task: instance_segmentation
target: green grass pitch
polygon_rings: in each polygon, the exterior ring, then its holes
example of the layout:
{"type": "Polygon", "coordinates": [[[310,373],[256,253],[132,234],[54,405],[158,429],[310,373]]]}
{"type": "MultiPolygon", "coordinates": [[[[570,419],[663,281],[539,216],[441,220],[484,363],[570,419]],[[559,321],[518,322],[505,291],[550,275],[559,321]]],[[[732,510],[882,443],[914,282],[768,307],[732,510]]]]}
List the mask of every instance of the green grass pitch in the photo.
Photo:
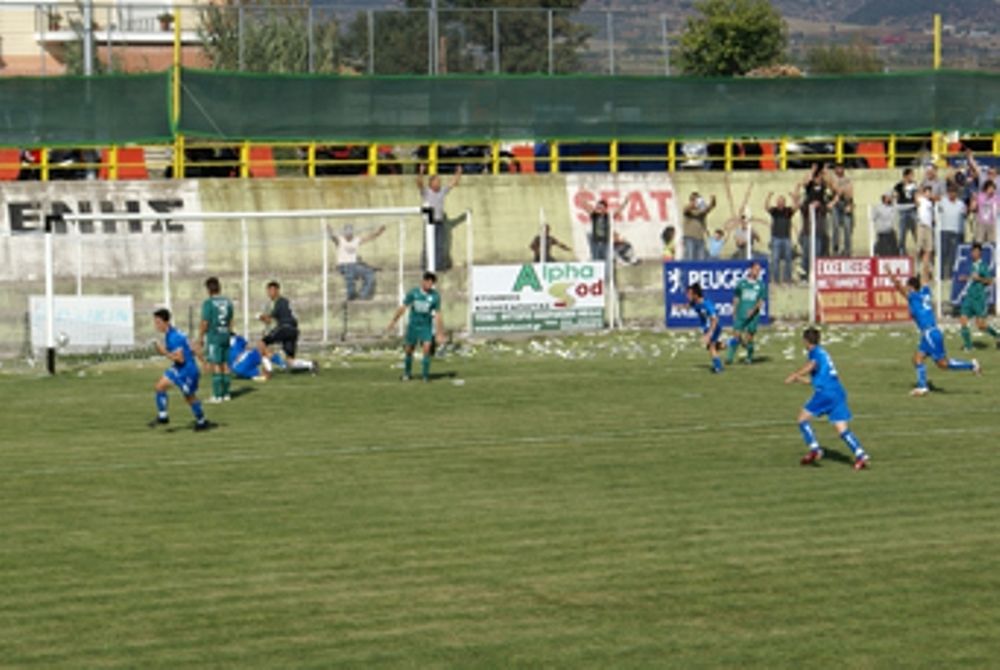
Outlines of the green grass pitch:
{"type": "Polygon", "coordinates": [[[757,349],[763,361],[712,376],[693,335],[624,334],[481,346],[434,361],[435,383],[399,383],[396,352],[327,356],[321,376],[279,376],[266,385],[238,384],[247,391],[231,403],[206,409],[221,428],[203,435],[189,431],[190,413],[171,391],[172,431],[147,429],[160,362],[106,364],[45,378],[37,374],[0,374],[3,423],[0,496],[0,666],[113,668],[546,667],[642,668],[795,667],[897,668],[986,667],[996,664],[1000,626],[1000,419],[1000,351],[979,349],[986,374],[930,372],[941,392],[911,399],[913,330],[834,330],[828,344],[850,395],[854,429],[874,460],[872,470],[856,473],[827,422],[815,424],[829,455],[818,468],[798,466],[804,449],[794,420],[810,389],[781,381],[804,360],[797,330],[773,329],[757,349]]]}

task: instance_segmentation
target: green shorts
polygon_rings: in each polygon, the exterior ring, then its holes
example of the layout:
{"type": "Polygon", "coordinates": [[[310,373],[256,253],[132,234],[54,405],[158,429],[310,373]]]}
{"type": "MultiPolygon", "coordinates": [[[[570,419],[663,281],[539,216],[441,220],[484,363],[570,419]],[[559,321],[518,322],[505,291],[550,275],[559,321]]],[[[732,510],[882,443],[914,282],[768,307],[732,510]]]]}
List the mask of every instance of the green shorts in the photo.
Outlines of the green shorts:
{"type": "Polygon", "coordinates": [[[967,296],[962,300],[960,311],[961,315],[968,318],[983,318],[987,316],[987,302],[985,297],[971,297],[967,296]]]}
{"type": "Polygon", "coordinates": [[[406,331],[405,340],[406,345],[415,346],[420,343],[429,343],[433,341],[433,332],[431,327],[425,326],[409,326],[406,331]]]}
{"type": "Polygon", "coordinates": [[[760,318],[759,313],[748,319],[738,317],[734,319],[734,330],[738,332],[745,332],[751,334],[756,334],[759,324],[760,318]]]}
{"type": "Polygon", "coordinates": [[[229,355],[229,337],[219,338],[207,337],[206,342],[205,359],[207,363],[216,364],[227,364],[229,355]]]}

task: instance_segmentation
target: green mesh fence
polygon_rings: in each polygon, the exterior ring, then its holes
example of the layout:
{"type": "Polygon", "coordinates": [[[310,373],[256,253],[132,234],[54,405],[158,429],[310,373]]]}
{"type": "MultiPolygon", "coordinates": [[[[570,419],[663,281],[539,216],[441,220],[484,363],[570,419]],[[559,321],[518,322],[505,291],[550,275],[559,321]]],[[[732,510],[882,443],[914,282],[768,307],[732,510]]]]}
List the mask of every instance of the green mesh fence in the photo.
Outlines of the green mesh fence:
{"type": "Polygon", "coordinates": [[[171,139],[168,72],[136,75],[115,75],[86,77],[62,77],[0,78],[0,146],[83,145],[165,140],[171,139]]]}
{"type": "Polygon", "coordinates": [[[937,130],[994,132],[1000,119],[1000,75],[948,72],[866,76],[780,79],[709,79],[622,77],[466,77],[410,78],[330,76],[244,75],[184,70],[181,132],[217,138],[265,140],[329,138],[348,140],[452,140],[532,138],[563,139],[651,139],[695,137],[916,133],[937,130]]]}
{"type": "MultiPolygon", "coordinates": [[[[667,138],[744,136],[767,137],[854,134],[922,133],[940,129],[992,134],[1000,127],[1000,75],[958,72],[796,79],[680,79],[628,77],[387,77],[244,75],[184,69],[180,133],[231,140],[282,140],[339,139],[352,141],[529,139],[660,140],[667,138]]],[[[172,135],[169,123],[169,73],[94,77],[0,78],[0,146],[79,145],[168,140],[172,135]]]]}

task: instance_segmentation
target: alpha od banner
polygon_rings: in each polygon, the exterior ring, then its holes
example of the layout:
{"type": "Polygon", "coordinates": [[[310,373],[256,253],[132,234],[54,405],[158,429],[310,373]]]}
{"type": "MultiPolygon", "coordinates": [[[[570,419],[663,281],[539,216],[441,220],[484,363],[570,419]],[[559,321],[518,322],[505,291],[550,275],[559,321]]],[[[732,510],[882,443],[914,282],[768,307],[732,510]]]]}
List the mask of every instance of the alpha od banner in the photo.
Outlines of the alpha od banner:
{"type": "Polygon", "coordinates": [[[473,293],[472,317],[473,331],[479,333],[594,330],[604,328],[605,286],[605,265],[601,263],[549,263],[539,264],[476,266],[472,269],[473,293]]]}

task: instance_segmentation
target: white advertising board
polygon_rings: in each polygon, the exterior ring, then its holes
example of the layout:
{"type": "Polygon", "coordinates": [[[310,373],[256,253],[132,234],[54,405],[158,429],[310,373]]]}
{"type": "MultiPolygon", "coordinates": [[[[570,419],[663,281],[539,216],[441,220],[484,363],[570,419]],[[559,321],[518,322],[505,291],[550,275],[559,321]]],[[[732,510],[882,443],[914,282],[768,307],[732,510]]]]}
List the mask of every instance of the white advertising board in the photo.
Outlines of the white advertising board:
{"type": "MultiPolygon", "coordinates": [[[[54,299],[54,329],[60,349],[75,352],[116,349],[130,349],[134,347],[134,313],[132,296],[69,296],[57,295],[54,299]]],[[[44,296],[30,296],[29,306],[32,347],[37,349],[46,347],[47,310],[44,296]]]]}
{"type": "Polygon", "coordinates": [[[473,331],[479,333],[597,330],[604,327],[605,291],[605,265],[601,263],[548,263],[515,265],[477,266],[473,267],[473,285],[474,295],[472,313],[473,331]]]}

